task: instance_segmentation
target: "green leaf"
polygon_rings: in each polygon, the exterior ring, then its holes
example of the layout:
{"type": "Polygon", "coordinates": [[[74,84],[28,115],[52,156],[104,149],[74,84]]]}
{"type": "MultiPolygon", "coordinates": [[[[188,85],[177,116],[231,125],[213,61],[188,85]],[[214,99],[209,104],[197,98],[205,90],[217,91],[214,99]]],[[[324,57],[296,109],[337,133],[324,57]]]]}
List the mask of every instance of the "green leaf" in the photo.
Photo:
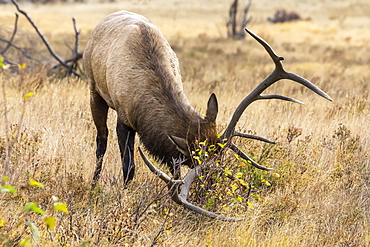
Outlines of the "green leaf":
{"type": "Polygon", "coordinates": [[[27,222],[25,224],[30,227],[30,229],[33,235],[36,239],[38,239],[40,235],[40,233],[38,229],[34,223],[29,221],[25,221],[27,222]]]}
{"type": "Polygon", "coordinates": [[[67,214],[69,214],[69,212],[67,208],[67,205],[64,203],[59,202],[55,202],[54,204],[54,208],[52,209],[56,210],[61,211],[67,214]]]}
{"type": "Polygon", "coordinates": [[[44,215],[45,214],[43,210],[39,208],[37,203],[35,202],[29,202],[31,203],[27,203],[24,207],[23,209],[25,212],[30,211],[41,214],[42,215],[44,215]]]}
{"type": "Polygon", "coordinates": [[[9,179],[7,176],[3,176],[2,179],[5,183],[6,182],[10,180],[9,179]]]}
{"type": "Polygon", "coordinates": [[[0,186],[0,192],[2,193],[7,193],[5,192],[10,193],[11,193],[15,194],[16,192],[16,188],[10,185],[3,185],[5,186],[0,186]]]}
{"type": "Polygon", "coordinates": [[[51,216],[50,217],[46,217],[44,220],[48,230],[53,230],[55,226],[55,217],[51,216]]]}
{"type": "Polygon", "coordinates": [[[29,185],[43,188],[44,187],[45,187],[42,183],[38,182],[31,178],[30,177],[29,184],[29,185]]]}

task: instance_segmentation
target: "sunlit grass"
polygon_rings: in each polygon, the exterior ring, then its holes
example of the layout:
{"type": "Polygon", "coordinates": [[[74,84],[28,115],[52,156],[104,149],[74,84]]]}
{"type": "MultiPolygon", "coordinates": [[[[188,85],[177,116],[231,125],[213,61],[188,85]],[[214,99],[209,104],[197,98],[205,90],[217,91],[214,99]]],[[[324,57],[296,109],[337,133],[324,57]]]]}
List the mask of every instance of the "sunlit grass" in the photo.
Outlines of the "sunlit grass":
{"type": "MultiPolygon", "coordinates": [[[[310,5],[296,4],[296,8],[308,10],[304,14],[313,17],[311,22],[271,25],[264,22],[265,16],[272,15],[275,5],[255,2],[253,15],[255,19],[250,28],[270,43],[278,54],[285,57],[284,65],[287,70],[304,76],[326,91],[334,99],[331,103],[293,82],[280,81],[267,91],[293,97],[305,103],[301,105],[277,101],[263,101],[254,103],[239,121],[237,128],[255,133],[278,142],[274,145],[242,140],[238,145],[252,157],[263,164],[274,168],[274,172],[266,172],[243,166],[238,168],[255,187],[249,209],[244,211],[237,207],[225,208],[214,206],[223,214],[243,214],[246,221],[234,223],[217,222],[189,212],[171,202],[164,184],[147,169],[139,156],[135,155],[137,174],[127,189],[123,189],[120,159],[115,130],[115,113],[111,110],[108,121],[110,136],[99,188],[90,192],[95,157],[95,132],[89,106],[88,84],[83,80],[52,78],[44,67],[20,69],[16,74],[6,70],[0,71],[0,153],[1,175],[7,175],[9,181],[1,180],[0,186],[10,185],[17,189],[16,194],[5,192],[0,194],[0,243],[20,243],[45,246],[97,246],[149,246],[154,243],[160,246],[366,246],[370,244],[368,183],[370,171],[369,156],[370,151],[369,52],[370,35],[364,29],[369,20],[358,7],[345,1],[331,1],[327,6],[338,6],[337,10],[327,7],[330,19],[324,19],[319,0],[310,5]],[[53,195],[67,205],[69,214],[53,211],[53,195]],[[46,216],[24,210],[24,205],[35,201],[46,216]],[[55,227],[49,234],[44,219],[51,214],[56,218],[55,227]],[[12,150],[9,159],[9,172],[5,173],[6,153],[11,144],[12,150]],[[40,237],[35,240],[31,225],[24,222],[31,222],[40,230],[40,237]],[[30,179],[43,184],[44,188],[30,185],[30,179]],[[355,22],[356,18],[364,18],[362,23],[355,22]],[[339,16],[347,12],[346,18],[339,16]]],[[[141,5],[133,3],[102,4],[66,5],[33,6],[30,12],[58,50],[65,50],[59,34],[66,33],[73,37],[71,17],[75,16],[82,31],[82,49],[90,31],[102,17],[110,12],[123,8],[146,14],[165,34],[180,60],[185,92],[193,106],[203,112],[210,93],[216,92],[220,109],[217,121],[222,132],[236,106],[273,69],[273,65],[263,48],[249,37],[242,42],[222,39],[226,3],[219,1],[212,6],[201,0],[192,6],[188,2],[178,6],[170,0],[160,12],[172,9],[171,15],[156,15],[160,1],[147,1],[141,5]],[[197,8],[191,15],[189,10],[197,8]]],[[[0,22],[11,29],[12,19],[1,17],[0,22]]],[[[4,16],[12,16],[11,6],[5,6],[4,16]]],[[[221,185],[216,194],[227,190],[221,185]]],[[[24,23],[19,26],[30,31],[24,23]]]]}

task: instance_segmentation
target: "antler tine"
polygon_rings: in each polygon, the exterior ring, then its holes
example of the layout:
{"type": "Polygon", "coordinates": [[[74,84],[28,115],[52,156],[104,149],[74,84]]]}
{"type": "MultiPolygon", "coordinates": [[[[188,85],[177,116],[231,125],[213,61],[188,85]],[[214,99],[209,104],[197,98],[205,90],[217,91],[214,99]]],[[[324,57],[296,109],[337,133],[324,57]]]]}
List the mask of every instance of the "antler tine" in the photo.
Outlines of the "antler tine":
{"type": "Polygon", "coordinates": [[[245,29],[248,34],[249,34],[257,41],[263,46],[270,56],[275,64],[277,68],[283,69],[283,67],[281,61],[284,60],[284,57],[279,56],[275,53],[271,47],[267,42],[257,35],[255,34],[251,31],[247,29],[245,29]]]}
{"type": "Polygon", "coordinates": [[[165,182],[167,183],[167,184],[172,182],[171,178],[165,173],[153,165],[145,155],[141,149],[142,148],[138,147],[139,152],[141,156],[145,163],[148,167],[154,174],[160,178],[165,182]]]}
{"type": "Polygon", "coordinates": [[[192,211],[206,216],[211,218],[220,220],[225,221],[240,221],[245,219],[240,217],[235,218],[231,217],[223,216],[199,207],[187,201],[187,199],[190,189],[190,187],[193,181],[198,175],[198,171],[200,168],[200,166],[196,167],[189,171],[185,178],[182,180],[172,180],[169,176],[159,169],[152,164],[142,151],[139,146],[139,152],[143,160],[150,170],[160,178],[167,183],[169,189],[173,200],[177,203],[192,211]],[[179,187],[182,183],[182,188],[179,194],[179,187]]]}
{"type": "Polygon", "coordinates": [[[304,104],[304,103],[300,101],[293,98],[287,97],[282,95],[278,95],[274,94],[275,95],[268,95],[262,94],[257,98],[260,99],[279,99],[281,100],[288,101],[300,104],[304,104]]]}
{"type": "MultiPolygon", "coordinates": [[[[236,124],[245,110],[250,104],[259,99],[267,99],[267,96],[261,96],[261,93],[273,84],[278,81],[282,79],[289,79],[299,83],[308,88],[319,95],[331,101],[333,100],[323,91],[309,81],[293,73],[287,72],[284,69],[281,61],[285,59],[284,58],[276,54],[268,43],[258,36],[249,30],[245,29],[248,33],[262,45],[268,53],[275,64],[275,68],[271,74],[266,78],[246,97],[242,101],[238,106],[235,111],[229,124],[226,129],[221,138],[229,140],[232,138],[236,124]]],[[[296,102],[298,103],[299,101],[283,96],[273,95],[275,96],[269,96],[270,98],[281,99],[296,102]]]]}
{"type": "Polygon", "coordinates": [[[193,204],[188,202],[187,200],[190,188],[190,186],[195,178],[199,175],[197,170],[201,167],[198,166],[189,171],[185,178],[183,179],[184,183],[182,186],[181,192],[179,193],[174,192],[176,193],[172,196],[177,198],[175,199],[178,199],[173,201],[175,201],[179,200],[185,208],[195,212],[206,216],[212,218],[224,221],[240,221],[245,219],[240,217],[235,218],[231,217],[223,216],[199,207],[193,204]]]}
{"type": "Polygon", "coordinates": [[[233,136],[237,136],[249,139],[252,139],[261,141],[272,144],[275,144],[275,142],[262,137],[261,137],[254,135],[243,133],[238,131],[234,131],[234,132],[233,136]]]}
{"type": "Polygon", "coordinates": [[[257,168],[263,170],[273,170],[273,168],[266,167],[259,164],[249,157],[236,146],[235,144],[231,143],[227,146],[232,150],[238,155],[242,158],[251,162],[251,166],[252,165],[257,168]]]}

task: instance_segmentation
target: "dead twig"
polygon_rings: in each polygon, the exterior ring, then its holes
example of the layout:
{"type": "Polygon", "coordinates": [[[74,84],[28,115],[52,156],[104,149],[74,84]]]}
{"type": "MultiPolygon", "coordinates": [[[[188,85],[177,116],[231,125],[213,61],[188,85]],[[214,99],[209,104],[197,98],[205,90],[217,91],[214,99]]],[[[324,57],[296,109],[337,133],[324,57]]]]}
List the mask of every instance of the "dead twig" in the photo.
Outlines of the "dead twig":
{"type": "MultiPolygon", "coordinates": [[[[18,12],[25,16],[26,18],[33,27],[45,45],[50,54],[58,61],[60,65],[66,68],[68,74],[71,73],[75,75],[76,76],[80,77],[80,75],[73,67],[75,64],[82,56],[83,55],[79,56],[76,55],[73,59],[69,59],[73,61],[72,65],[68,65],[58,54],[53,51],[50,44],[46,38],[39,29],[33,21],[28,15],[25,11],[21,10],[17,1],[15,0],[11,0],[12,2],[15,6],[18,12]]],[[[78,36],[79,32],[76,32],[76,37],[77,39],[74,43],[78,42],[78,36]]],[[[75,32],[76,30],[76,26],[74,23],[75,28],[75,32]]],[[[76,49],[76,44],[75,47],[76,49]]]]}
{"type": "Polygon", "coordinates": [[[9,46],[10,48],[13,41],[18,28],[18,20],[19,16],[16,12],[15,15],[16,16],[15,20],[13,32],[10,39],[7,43],[6,47],[4,48],[2,52],[0,52],[1,55],[5,54],[5,53],[9,48],[9,46]]]}

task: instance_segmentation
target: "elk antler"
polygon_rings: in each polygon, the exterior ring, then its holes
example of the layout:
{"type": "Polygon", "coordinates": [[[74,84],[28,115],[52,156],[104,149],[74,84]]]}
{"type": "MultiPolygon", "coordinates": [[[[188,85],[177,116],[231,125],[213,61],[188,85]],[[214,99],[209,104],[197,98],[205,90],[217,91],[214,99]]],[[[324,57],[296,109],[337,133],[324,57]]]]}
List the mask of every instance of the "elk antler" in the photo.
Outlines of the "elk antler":
{"type": "Polygon", "coordinates": [[[277,55],[266,41],[247,29],[245,29],[248,33],[262,45],[268,53],[275,64],[275,68],[273,72],[265,79],[246,97],[242,101],[238,106],[235,111],[229,124],[224,132],[221,137],[221,140],[224,140],[229,143],[227,147],[231,149],[243,158],[250,161],[252,165],[260,169],[267,170],[272,170],[272,168],[268,168],[260,165],[255,162],[251,159],[236,146],[232,144],[231,140],[233,136],[239,136],[254,139],[261,140],[267,142],[274,143],[270,141],[263,138],[253,136],[235,131],[235,127],[241,116],[245,110],[249,105],[255,101],[263,99],[279,99],[293,102],[303,104],[303,103],[295,99],[280,95],[265,95],[261,93],[276,82],[282,79],[288,79],[299,83],[303,85],[319,95],[330,101],[333,101],[326,93],[309,81],[293,73],[285,71],[281,61],[285,59],[277,55]]]}
{"type": "Polygon", "coordinates": [[[172,199],[177,203],[192,211],[206,216],[212,218],[224,221],[239,221],[245,218],[236,218],[224,216],[208,211],[193,204],[187,201],[188,196],[191,185],[194,179],[198,176],[198,172],[203,165],[197,166],[188,172],[183,180],[173,180],[165,173],[153,165],[145,155],[142,151],[140,147],[138,149],[141,156],[145,163],[151,171],[164,181],[167,185],[169,189],[172,199]],[[182,186],[179,193],[179,189],[180,185],[182,186]]]}

